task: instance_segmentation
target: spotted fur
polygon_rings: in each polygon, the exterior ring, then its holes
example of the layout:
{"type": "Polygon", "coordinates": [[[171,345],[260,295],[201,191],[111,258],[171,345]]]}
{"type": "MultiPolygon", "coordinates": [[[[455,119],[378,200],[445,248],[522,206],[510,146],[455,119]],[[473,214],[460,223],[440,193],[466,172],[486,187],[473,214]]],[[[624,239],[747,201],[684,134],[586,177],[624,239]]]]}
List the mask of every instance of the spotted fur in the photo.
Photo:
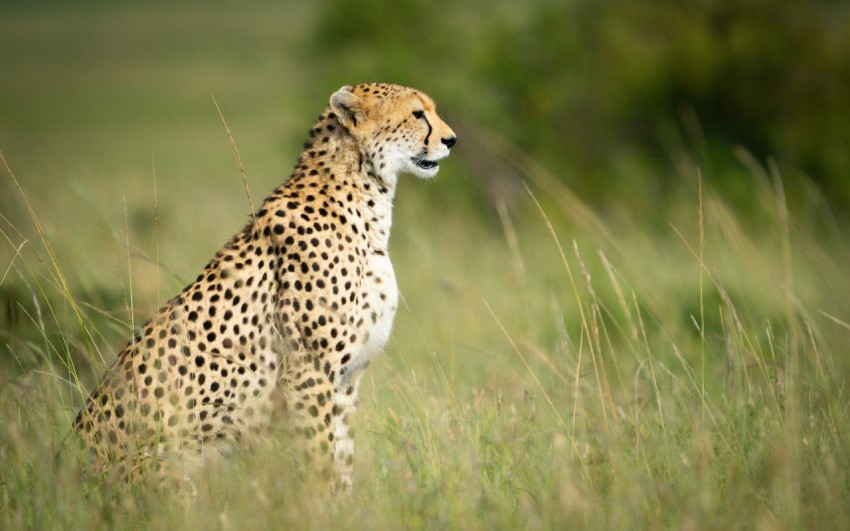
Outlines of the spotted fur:
{"type": "Polygon", "coordinates": [[[362,373],[388,340],[399,296],[388,250],[393,199],[399,173],[410,173],[425,178],[434,177],[457,137],[436,113],[434,101],[418,90],[387,84],[344,86],[330,97],[330,105],[312,128],[290,179],[273,191],[247,225],[219,250],[195,281],[167,303],[130,339],[76,418],[75,427],[84,442],[95,451],[102,465],[115,464],[127,471],[140,456],[218,453],[263,432],[283,412],[287,412],[311,460],[343,486],[351,486],[353,447],[351,423],[362,373]]]}

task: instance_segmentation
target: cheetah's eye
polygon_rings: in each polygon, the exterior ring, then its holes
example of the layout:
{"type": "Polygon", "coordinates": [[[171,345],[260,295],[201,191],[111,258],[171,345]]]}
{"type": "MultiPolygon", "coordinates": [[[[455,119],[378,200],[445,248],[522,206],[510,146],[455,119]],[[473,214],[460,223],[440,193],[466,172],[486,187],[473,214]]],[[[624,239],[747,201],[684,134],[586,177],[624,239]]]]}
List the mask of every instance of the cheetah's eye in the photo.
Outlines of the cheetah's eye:
{"type": "Polygon", "coordinates": [[[417,111],[413,111],[413,115],[416,119],[420,119],[424,118],[424,111],[418,110],[417,111]]]}

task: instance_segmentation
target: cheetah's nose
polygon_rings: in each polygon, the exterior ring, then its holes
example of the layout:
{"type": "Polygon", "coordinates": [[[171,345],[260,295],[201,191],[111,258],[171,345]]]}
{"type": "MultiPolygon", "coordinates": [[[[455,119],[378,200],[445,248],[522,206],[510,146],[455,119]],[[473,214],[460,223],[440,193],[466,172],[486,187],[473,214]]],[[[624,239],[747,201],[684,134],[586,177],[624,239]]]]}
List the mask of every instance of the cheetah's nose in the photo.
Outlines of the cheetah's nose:
{"type": "Polygon", "coordinates": [[[456,136],[450,136],[452,137],[442,138],[441,141],[447,148],[451,148],[456,142],[456,136]]]}

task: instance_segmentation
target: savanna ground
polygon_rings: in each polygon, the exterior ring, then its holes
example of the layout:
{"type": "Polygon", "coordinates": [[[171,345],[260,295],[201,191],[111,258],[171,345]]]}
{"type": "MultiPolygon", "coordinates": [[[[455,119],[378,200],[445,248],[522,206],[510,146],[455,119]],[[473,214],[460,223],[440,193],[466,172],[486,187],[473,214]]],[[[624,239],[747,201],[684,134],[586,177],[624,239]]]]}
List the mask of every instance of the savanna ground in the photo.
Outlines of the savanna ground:
{"type": "MultiPolygon", "coordinates": [[[[847,376],[850,369],[850,251],[847,230],[817,201],[790,208],[782,168],[738,152],[734,174],[748,201],[730,201],[713,185],[727,172],[685,149],[673,152],[666,164],[676,179],[657,198],[616,196],[629,185],[615,186],[604,204],[588,204],[566,184],[569,170],[544,166],[492,126],[470,124],[453,96],[462,86],[443,83],[435,92],[424,77],[408,82],[433,94],[448,124],[459,123],[459,144],[432,183],[403,178],[397,197],[391,251],[403,298],[390,344],[365,376],[357,422],[355,494],[334,501],[313,495],[293,469],[292,453],[285,438],[192,473],[199,495],[189,503],[165,489],[115,484],[90,475],[69,427],[86,394],[137,324],[191,280],[222,243],[246,221],[250,208],[235,152],[209,93],[214,93],[240,154],[249,193],[255,205],[288,174],[308,128],[336,86],[363,78],[316,85],[289,49],[301,42],[314,10],[264,6],[255,10],[175,10],[167,15],[127,7],[80,13],[72,9],[10,10],[0,24],[0,55],[5,69],[0,89],[0,145],[6,160],[0,172],[0,528],[354,528],[503,528],[840,529],[850,525],[850,459],[847,376]]],[[[620,164],[615,180],[643,182],[642,165],[620,164]]]]}

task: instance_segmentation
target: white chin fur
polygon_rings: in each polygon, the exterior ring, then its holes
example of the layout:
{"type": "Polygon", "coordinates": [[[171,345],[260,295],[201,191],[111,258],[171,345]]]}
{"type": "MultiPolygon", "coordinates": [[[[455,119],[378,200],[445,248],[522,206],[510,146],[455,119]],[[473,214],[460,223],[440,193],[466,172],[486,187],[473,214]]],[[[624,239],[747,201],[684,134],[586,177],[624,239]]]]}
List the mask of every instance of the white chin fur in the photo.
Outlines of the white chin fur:
{"type": "Polygon", "coordinates": [[[435,177],[439,171],[439,166],[433,167],[435,168],[425,169],[421,168],[411,163],[411,169],[408,171],[417,177],[426,179],[435,177]]]}

